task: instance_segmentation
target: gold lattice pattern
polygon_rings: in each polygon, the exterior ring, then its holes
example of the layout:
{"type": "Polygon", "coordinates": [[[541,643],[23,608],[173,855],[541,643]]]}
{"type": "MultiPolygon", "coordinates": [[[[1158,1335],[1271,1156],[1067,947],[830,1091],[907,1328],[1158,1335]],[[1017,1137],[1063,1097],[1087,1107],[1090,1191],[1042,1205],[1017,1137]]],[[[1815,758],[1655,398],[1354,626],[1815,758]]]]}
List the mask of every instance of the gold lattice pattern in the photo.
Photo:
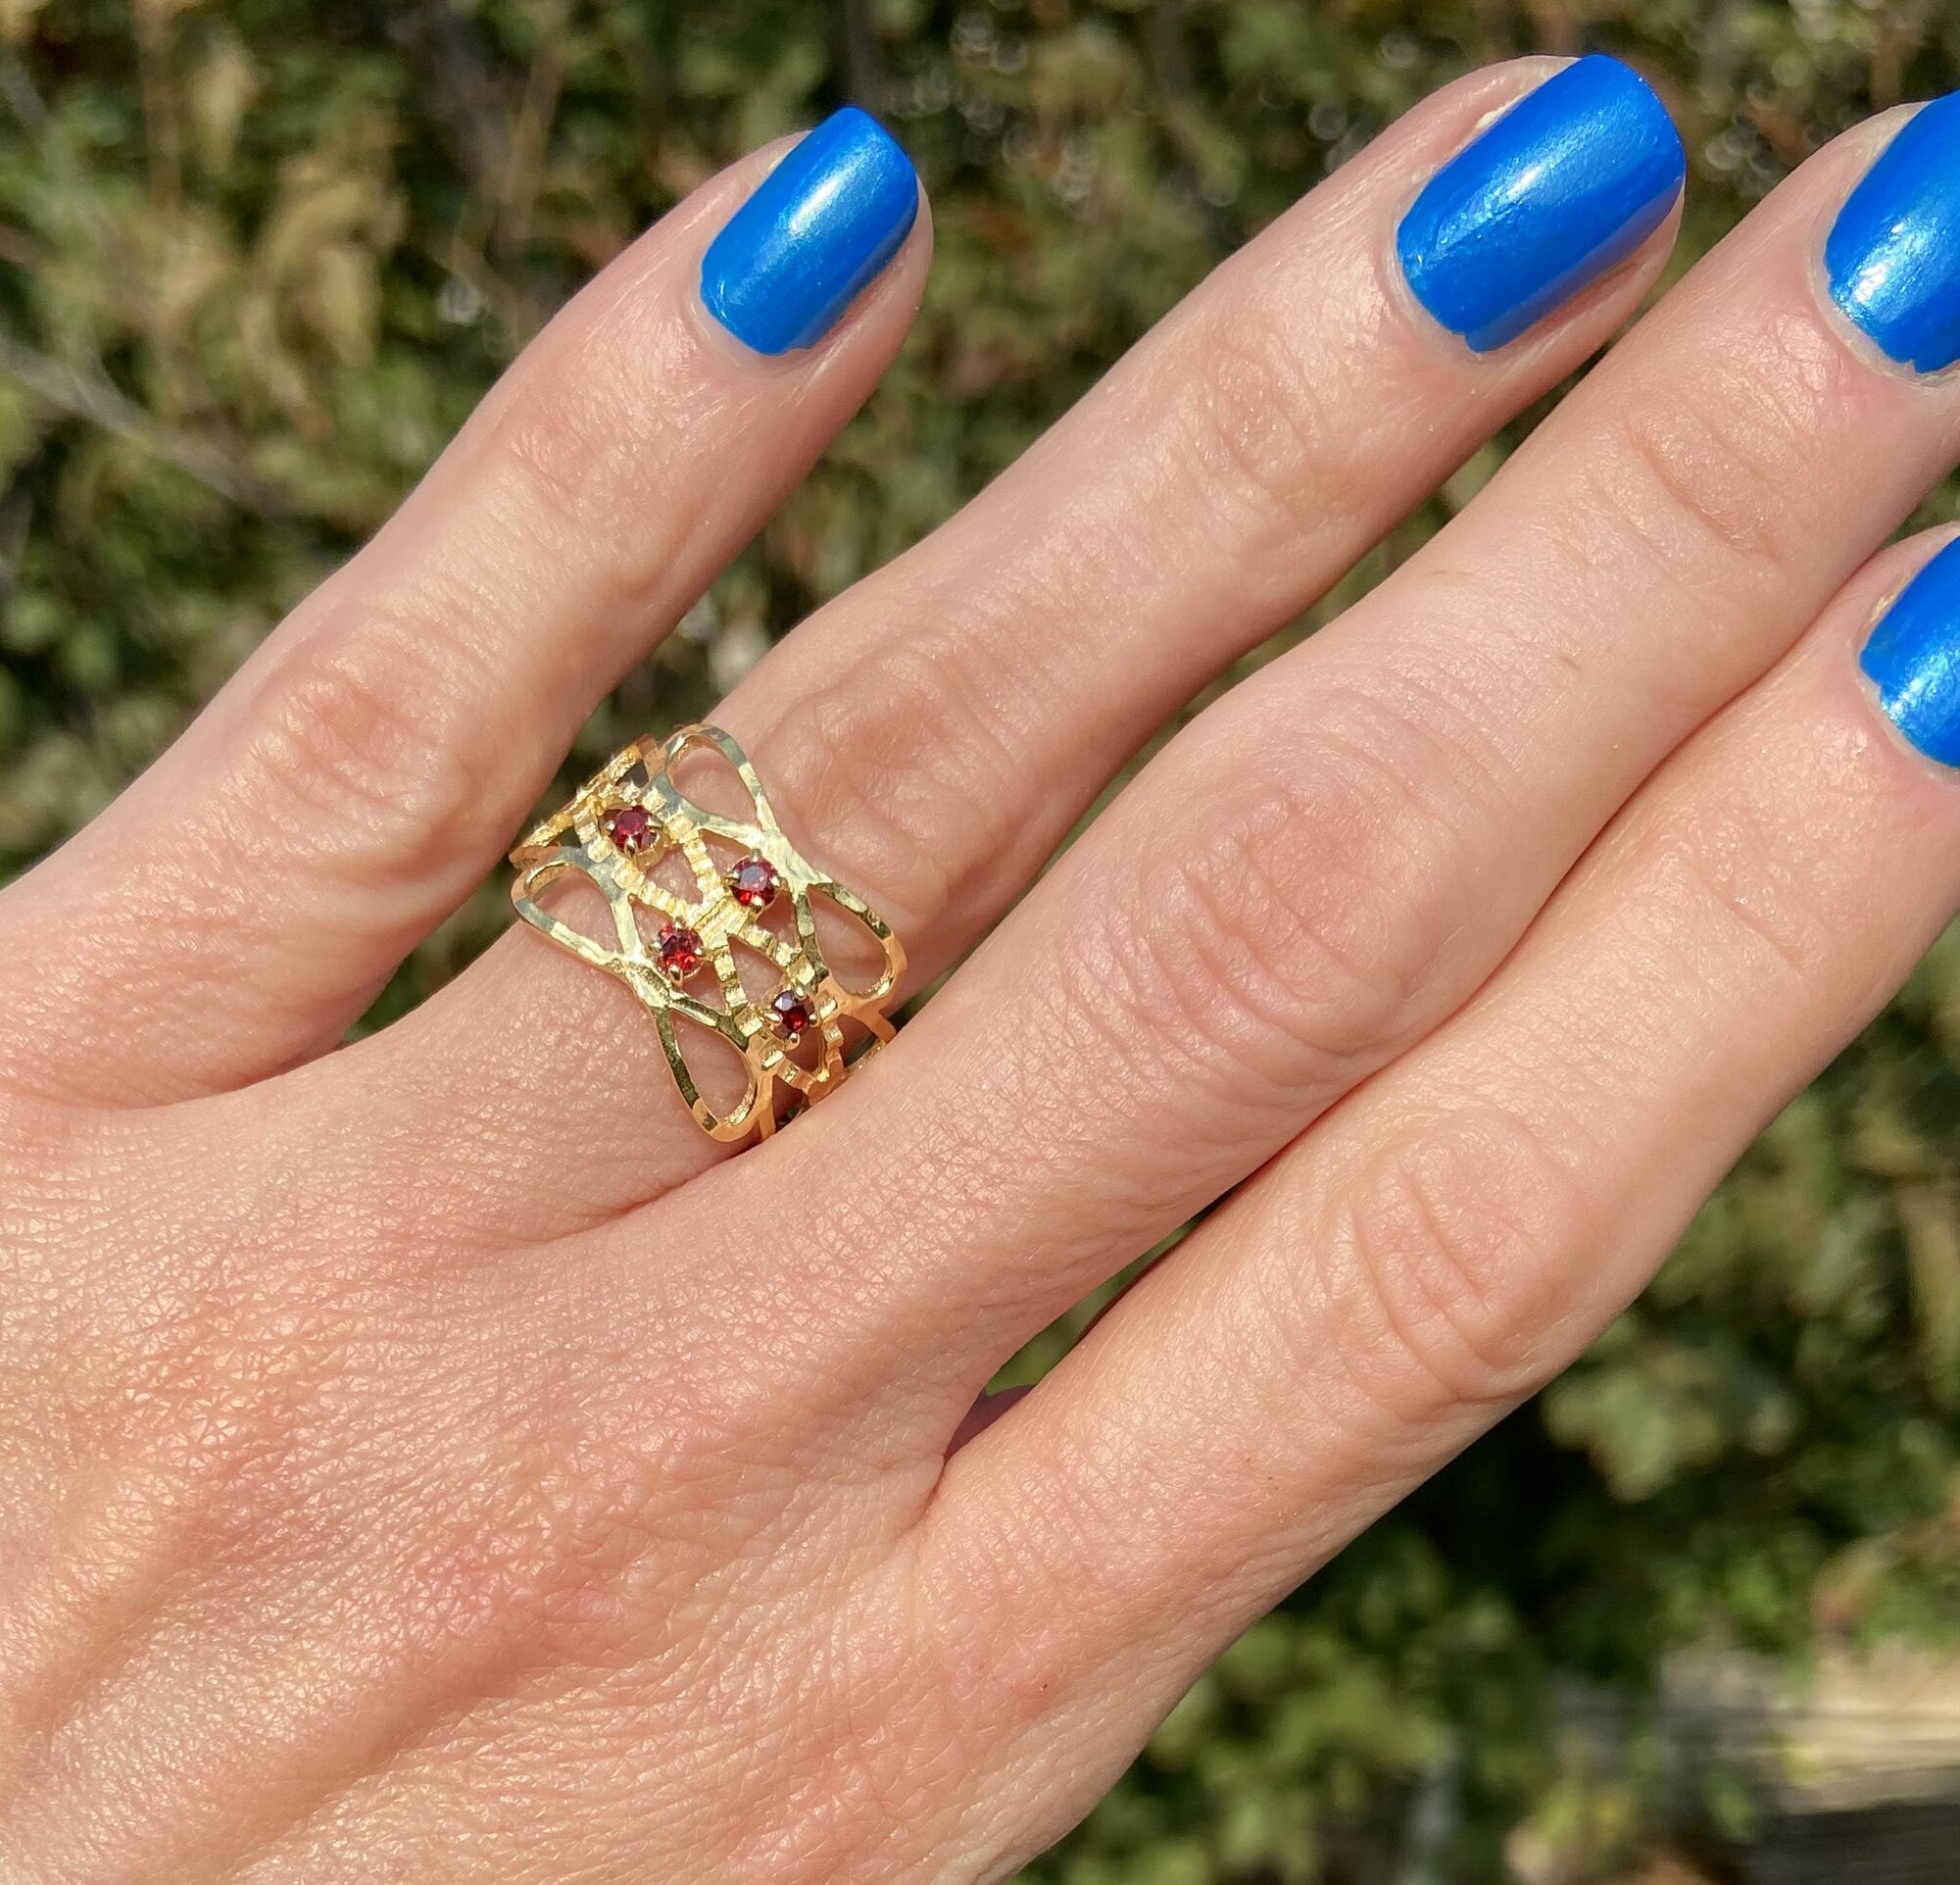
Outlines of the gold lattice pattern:
{"type": "Polygon", "coordinates": [[[622,750],[563,810],[535,826],[511,857],[517,873],[512,897],[520,916],[562,947],[625,982],[651,1014],[675,1083],[698,1124],[718,1141],[773,1132],[780,1111],[820,1100],[840,1084],[853,1065],[894,1033],[883,1010],[905,972],[905,951],[886,923],[850,890],[814,869],[784,837],[742,747],[717,728],[696,723],[679,729],[662,744],[645,738],[622,750]],[[855,991],[840,983],[825,961],[810,902],[823,897],[856,919],[883,952],[883,970],[873,987],[855,991]],[[675,1026],[682,1017],[719,1036],[742,1058],[748,1090],[734,1110],[719,1116],[702,1099],[675,1026]],[[671,773],[683,757],[700,748],[713,748],[735,769],[752,802],[753,821],[711,813],[680,792],[671,773]],[[611,943],[586,935],[541,907],[538,894],[575,872],[605,896],[617,939],[611,943]],[[773,967],[778,982],[759,998],[746,988],[734,951],[737,942],[773,967]],[[691,869],[697,895],[692,900],[655,879],[656,869],[677,853],[691,869]],[[724,868],[710,853],[710,835],[741,849],[740,859],[724,868]],[[760,920],[770,909],[787,907],[789,934],[760,920]],[[844,1023],[858,1022],[864,1035],[848,1053],[844,1023]]]}

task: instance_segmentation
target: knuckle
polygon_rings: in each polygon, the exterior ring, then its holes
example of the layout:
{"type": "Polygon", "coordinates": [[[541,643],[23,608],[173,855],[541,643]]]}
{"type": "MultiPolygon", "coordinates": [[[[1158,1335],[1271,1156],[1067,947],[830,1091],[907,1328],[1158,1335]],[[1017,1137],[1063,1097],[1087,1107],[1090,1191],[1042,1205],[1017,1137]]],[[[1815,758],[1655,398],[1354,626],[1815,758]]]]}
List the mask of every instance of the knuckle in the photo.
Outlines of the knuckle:
{"type": "Polygon", "coordinates": [[[620,291],[595,309],[572,308],[564,331],[546,333],[525,357],[508,392],[487,415],[484,440],[494,488],[507,483],[503,504],[524,522],[526,540],[550,528],[559,554],[583,555],[597,567],[616,563],[619,575],[660,569],[667,558],[662,521],[674,510],[676,468],[699,466],[711,455],[708,444],[731,422],[725,398],[673,399],[670,388],[702,381],[698,364],[684,357],[684,330],[666,317],[663,296],[620,291]]]}
{"type": "Polygon", "coordinates": [[[527,1448],[495,1513],[481,1514],[454,1567],[481,1597],[471,1609],[503,1632],[529,1638],[534,1652],[548,1659],[605,1662],[614,1653],[640,1601],[658,1603],[661,1591],[642,1587],[665,1577],[675,1559],[700,1567],[705,1557],[689,1546],[686,1501],[673,1498],[673,1463],[650,1451],[580,1432],[564,1444],[527,1448]]]}
{"type": "Polygon", "coordinates": [[[1571,1296],[1571,1259],[1587,1245],[1591,1215],[1579,1182],[1526,1119],[1480,1102],[1405,1129],[1373,1156],[1342,1197],[1315,1292],[1346,1305],[1347,1330],[1331,1344],[1367,1397],[1408,1425],[1435,1419],[1457,1406],[1504,1405],[1535,1388],[1549,1370],[1542,1349],[1571,1296]]]}
{"type": "Polygon", "coordinates": [[[1255,1102],[1286,1103],[1304,1085],[1343,1086],[1372,1040],[1389,1027],[1403,991],[1394,964],[1372,958],[1352,937],[1363,920],[1356,899],[1381,899],[1386,889],[1363,861],[1310,882],[1268,853],[1273,831],[1254,803],[1198,857],[1172,864],[1145,886],[1149,900],[1110,958],[1129,965],[1137,995],[1122,1011],[1158,1014],[1173,1022],[1192,1066],[1185,1069],[1255,1102]],[[1338,876],[1348,898],[1335,895],[1338,876]]]}
{"type": "Polygon", "coordinates": [[[984,667],[988,636],[965,634],[880,644],[873,658],[830,676],[767,736],[765,769],[780,785],[780,804],[796,808],[797,822],[812,835],[815,859],[850,882],[892,921],[913,932],[978,901],[982,884],[1004,874],[1012,882],[1031,827],[1025,736],[1010,732],[1011,711],[995,706],[1002,692],[984,667]]]}
{"type": "Polygon", "coordinates": [[[409,1601],[422,1612],[454,1614],[459,1630],[487,1654],[531,1662],[607,1663],[644,1648],[649,1619],[663,1616],[711,1566],[736,1560],[744,1537],[771,1522],[783,1503],[754,1457],[753,1425],[719,1403],[702,1371],[677,1359],[659,1381],[578,1404],[563,1359],[537,1357],[528,1404],[493,1431],[488,1472],[481,1455],[421,1446],[400,1475],[425,1507],[442,1514],[439,1549],[416,1570],[409,1601]]]}
{"type": "Polygon", "coordinates": [[[1826,433],[1831,371],[1798,336],[1782,330],[1766,337],[1746,368],[1726,372],[1716,388],[1690,389],[1693,394],[1626,401],[1607,422],[1605,442],[1587,481],[1615,523],[1629,530],[1663,566],[1692,580],[1708,559],[1773,576],[1796,565],[1816,521],[1800,496],[1794,471],[1813,463],[1818,439],[1826,433]]]}
{"type": "Polygon", "coordinates": [[[633,568],[657,568],[663,559],[659,546],[648,547],[648,522],[662,516],[662,496],[647,468],[685,460],[691,447],[662,421],[658,404],[635,410],[635,420],[644,420],[628,447],[621,435],[618,388],[606,385],[613,397],[601,403],[600,388],[570,384],[525,388],[525,396],[499,422],[492,435],[493,461],[502,476],[488,487],[501,492],[499,508],[524,521],[526,539],[535,540],[548,520],[556,555],[583,556],[598,565],[613,546],[631,545],[633,568]],[[631,466],[619,462],[631,451],[631,466]]]}
{"type": "Polygon", "coordinates": [[[435,578],[391,596],[384,610],[351,624],[336,621],[299,643],[264,691],[240,777],[258,828],[270,830],[309,867],[356,882],[386,886],[453,875],[461,859],[471,871],[501,834],[501,809],[481,785],[495,757],[515,739],[515,719],[489,674],[470,670],[473,662],[449,625],[467,615],[468,603],[435,578]]]}
{"type": "Polygon", "coordinates": [[[1663,879],[1673,878],[1676,894],[1661,901],[1686,907],[1685,938],[1697,963],[1705,958],[1707,936],[1712,929],[1724,948],[1743,954],[1765,972],[1788,979],[1799,991],[1819,981],[1841,953],[1841,925],[1831,922],[1824,906],[1832,886],[1818,884],[1788,852],[1788,841],[1762,828],[1739,807],[1711,812],[1690,844],[1664,840],[1656,866],[1663,879]]]}
{"type": "MultiPolygon", "coordinates": [[[[94,1513],[131,1543],[133,1567],[156,1573],[161,1563],[201,1567],[272,1563],[305,1528],[298,1517],[333,1476],[332,1446],[321,1440],[336,1379],[345,1372],[349,1325],[267,1265],[248,1290],[229,1285],[202,1262],[169,1282],[135,1287],[110,1272],[99,1278],[84,1356],[69,1364],[63,1385],[74,1426],[84,1433],[120,1491],[114,1512],[94,1513]]],[[[83,1549],[101,1534],[84,1530],[83,1549]]]]}
{"type": "Polygon", "coordinates": [[[1164,847],[1145,858],[1137,893],[1119,901],[1127,929],[1109,956],[1130,962],[1144,1011],[1168,1013],[1244,1096],[1297,1105],[1302,1084],[1340,1091],[1395,1046],[1418,1019],[1434,951],[1459,922],[1464,829],[1483,796],[1461,760],[1398,712],[1359,697],[1327,704],[1307,765],[1277,765],[1229,781],[1232,791],[1201,844],[1164,847]]]}
{"type": "Polygon", "coordinates": [[[1206,326],[1188,373],[1189,394],[1180,445],[1209,501],[1233,513],[1248,512],[1296,546],[1300,536],[1323,530],[1345,509],[1341,494],[1357,488],[1348,452],[1329,419],[1323,386],[1330,377],[1303,348],[1296,324],[1274,310],[1253,304],[1206,326]]]}
{"type": "Polygon", "coordinates": [[[961,1715],[924,1632],[882,1605],[879,1614],[847,1631],[838,1653],[811,1665],[813,1689],[802,1713],[815,1729],[802,1736],[798,1764],[806,1779],[789,1819],[758,1821],[755,1846],[741,1855],[771,1877],[822,1880],[885,1873],[908,1857],[942,1847],[945,1825],[956,1810],[960,1777],[972,1772],[981,1751],[971,1723],[961,1715]]]}

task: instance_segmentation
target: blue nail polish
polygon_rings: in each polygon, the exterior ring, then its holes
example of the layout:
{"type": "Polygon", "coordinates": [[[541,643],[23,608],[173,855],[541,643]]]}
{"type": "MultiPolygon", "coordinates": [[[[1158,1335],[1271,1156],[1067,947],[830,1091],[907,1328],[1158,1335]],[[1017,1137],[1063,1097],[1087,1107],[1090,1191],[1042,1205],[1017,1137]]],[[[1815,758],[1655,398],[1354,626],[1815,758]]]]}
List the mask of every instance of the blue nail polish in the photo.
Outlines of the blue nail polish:
{"type": "Polygon", "coordinates": [[[1638,74],[1615,60],[1593,54],[1570,66],[1520,100],[1432,178],[1398,227],[1396,252],[1407,283],[1428,313],[1481,354],[1521,335],[1577,292],[1635,252],[1664,220],[1682,191],[1686,166],[1682,142],[1661,101],[1638,74]]]}
{"type": "Polygon", "coordinates": [[[1874,628],[1861,657],[1861,669],[1876,687],[1881,706],[1910,743],[1931,758],[1950,767],[1960,767],[1960,540],[1941,550],[1905,588],[1874,628]]]}
{"type": "Polygon", "coordinates": [[[1825,246],[1825,264],[1831,294],[1838,307],[1892,360],[1924,372],[1937,371],[1960,359],[1960,93],[1927,105],[1908,121],[1870,169],[1840,210],[1825,246]]]}
{"type": "Polygon", "coordinates": [[[770,356],[812,345],[823,337],[898,250],[916,218],[918,185],[912,165],[890,135],[867,114],[848,106],[822,122],[795,146],[739,209],[710,246],[703,260],[701,293],[706,307],[723,326],[754,350],[770,356]]]}

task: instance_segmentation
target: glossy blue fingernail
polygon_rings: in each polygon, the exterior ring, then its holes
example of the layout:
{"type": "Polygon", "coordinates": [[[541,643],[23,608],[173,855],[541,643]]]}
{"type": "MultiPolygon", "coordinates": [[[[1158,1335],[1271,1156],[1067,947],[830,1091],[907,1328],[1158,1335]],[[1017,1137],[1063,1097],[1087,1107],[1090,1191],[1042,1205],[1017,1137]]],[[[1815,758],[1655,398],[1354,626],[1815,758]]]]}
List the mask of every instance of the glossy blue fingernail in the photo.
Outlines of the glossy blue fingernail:
{"type": "Polygon", "coordinates": [[[1861,668],[1877,689],[1880,705],[1909,742],[1931,758],[1950,767],[1960,767],[1960,540],[1942,549],[1900,594],[1875,627],[1861,656],[1861,668]]]}
{"type": "Polygon", "coordinates": [[[1901,128],[1845,202],[1826,243],[1825,262],[1831,294],[1838,307],[1893,361],[1929,372],[1960,360],[1960,93],[1925,106],[1901,128]]]}
{"type": "Polygon", "coordinates": [[[890,136],[867,113],[847,106],[808,133],[763,180],[710,244],[703,260],[701,291],[705,306],[724,327],[754,350],[770,356],[811,345],[822,338],[899,249],[916,218],[918,187],[913,166],[890,136]]]}
{"type": "Polygon", "coordinates": [[[1415,297],[1435,319],[1481,353],[1518,337],[1577,292],[1632,254],[1664,220],[1682,191],[1686,166],[1682,142],[1660,99],[1631,68],[1597,54],[1578,61],[1521,99],[1432,178],[1399,225],[1396,253],[1415,297]]]}

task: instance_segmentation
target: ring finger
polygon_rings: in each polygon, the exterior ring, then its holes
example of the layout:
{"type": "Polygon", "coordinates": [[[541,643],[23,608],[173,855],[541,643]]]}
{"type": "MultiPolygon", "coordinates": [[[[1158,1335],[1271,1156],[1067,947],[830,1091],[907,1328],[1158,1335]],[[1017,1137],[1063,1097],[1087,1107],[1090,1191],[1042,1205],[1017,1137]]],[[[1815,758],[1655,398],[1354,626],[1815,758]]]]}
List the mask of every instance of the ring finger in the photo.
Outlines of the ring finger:
{"type": "MultiPolygon", "coordinates": [[[[718,717],[749,748],[801,847],[864,892],[903,936],[921,975],[955,958],[1023,886],[1112,770],[1209,675],[1304,607],[1498,423],[1578,363],[1631,312],[1663,258],[1680,178],[1680,148],[1653,94],[1621,66],[1595,59],[1571,68],[1531,60],[1477,76],[1432,99],[1213,275],[1021,463],[933,538],[803,625],[735,694],[718,717]],[[1513,267],[1479,273],[1443,239],[1397,259],[1397,225],[1422,180],[1521,94],[1527,101],[1482,142],[1479,174],[1513,223],[1513,267]],[[1590,135],[1617,153],[1600,175],[1573,174],[1590,135]],[[1470,347],[1408,294],[1404,262],[1444,319],[1473,334],[1470,347]]],[[[493,1227],[530,1238],[560,1233],[641,1201],[698,1169],[709,1153],[671,1094],[646,1019],[628,996],[518,933],[411,1019],[308,1079],[282,1127],[321,1140],[321,1110],[358,1112],[357,1157],[379,1159],[384,1189],[442,1213],[508,1212],[493,1227]],[[473,1106],[468,1145],[434,1169],[424,1156],[429,1122],[457,1107],[473,1106]],[[519,1164],[577,1177],[519,1197],[490,1179],[519,1164]]]]}

